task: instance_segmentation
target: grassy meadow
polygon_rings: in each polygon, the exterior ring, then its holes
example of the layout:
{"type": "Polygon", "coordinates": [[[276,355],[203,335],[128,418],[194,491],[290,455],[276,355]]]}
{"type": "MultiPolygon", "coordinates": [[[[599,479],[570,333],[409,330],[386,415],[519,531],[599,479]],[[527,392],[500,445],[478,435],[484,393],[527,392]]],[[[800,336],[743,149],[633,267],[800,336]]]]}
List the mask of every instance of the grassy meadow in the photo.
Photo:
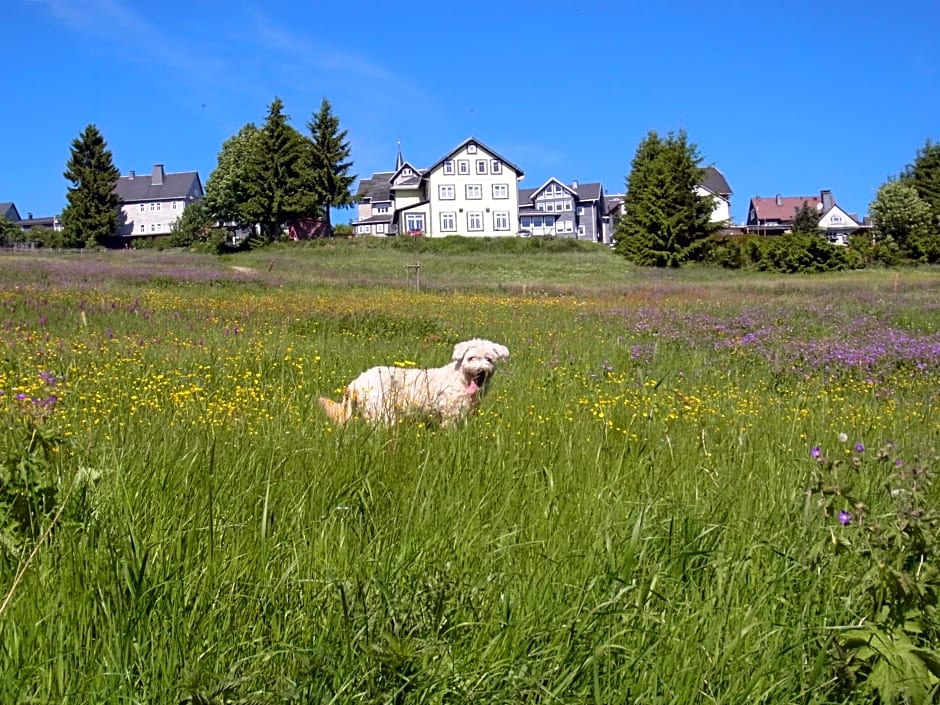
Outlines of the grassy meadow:
{"type": "Polygon", "coordinates": [[[925,269],[784,277],[709,270],[647,271],[633,268],[604,248],[557,249],[537,243],[515,252],[356,241],[276,248],[234,256],[129,251],[51,256],[34,253],[0,256],[0,703],[762,703],[933,702],[938,690],[929,640],[938,627],[935,601],[940,494],[929,481],[940,445],[940,272],[925,269]],[[371,365],[439,366],[448,360],[454,343],[478,335],[506,344],[511,352],[475,417],[456,429],[331,427],[316,403],[371,365]],[[404,266],[420,261],[422,289],[416,292],[404,266]],[[859,628],[877,628],[860,647],[859,628]]]}

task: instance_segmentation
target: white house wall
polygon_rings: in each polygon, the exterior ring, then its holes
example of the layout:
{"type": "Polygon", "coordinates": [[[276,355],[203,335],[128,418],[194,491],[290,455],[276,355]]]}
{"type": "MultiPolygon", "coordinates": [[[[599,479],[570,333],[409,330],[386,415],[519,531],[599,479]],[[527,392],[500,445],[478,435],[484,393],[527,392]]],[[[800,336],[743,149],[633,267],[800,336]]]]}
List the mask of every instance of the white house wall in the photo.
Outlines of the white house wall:
{"type": "Polygon", "coordinates": [[[171,232],[172,226],[182,214],[186,204],[185,200],[177,199],[165,201],[137,202],[121,205],[121,218],[119,228],[119,234],[126,236],[132,235],[137,236],[167,234],[171,232]]]}
{"type": "Polygon", "coordinates": [[[465,235],[470,236],[515,236],[519,229],[517,176],[515,171],[496,157],[477,145],[475,154],[467,152],[470,145],[466,145],[427,175],[427,196],[429,203],[427,236],[465,235]],[[453,214],[455,230],[442,230],[442,217],[447,218],[453,214]],[[441,198],[441,186],[453,186],[453,198],[441,198]],[[462,175],[459,164],[462,160],[466,160],[468,173],[462,175]],[[498,186],[499,194],[505,193],[505,198],[494,198],[494,186],[498,186]],[[445,173],[447,164],[453,161],[453,173],[445,173]],[[478,190],[468,191],[468,186],[478,187],[479,198],[473,198],[478,190]],[[498,173],[493,173],[494,161],[499,163],[498,173]],[[478,167],[478,159],[484,162],[483,170],[478,167]]]}
{"type": "Polygon", "coordinates": [[[698,196],[702,197],[711,196],[713,200],[714,207],[709,220],[714,223],[721,222],[731,223],[730,205],[730,201],[721,196],[717,195],[706,189],[700,186],[696,186],[695,191],[698,196]]]}

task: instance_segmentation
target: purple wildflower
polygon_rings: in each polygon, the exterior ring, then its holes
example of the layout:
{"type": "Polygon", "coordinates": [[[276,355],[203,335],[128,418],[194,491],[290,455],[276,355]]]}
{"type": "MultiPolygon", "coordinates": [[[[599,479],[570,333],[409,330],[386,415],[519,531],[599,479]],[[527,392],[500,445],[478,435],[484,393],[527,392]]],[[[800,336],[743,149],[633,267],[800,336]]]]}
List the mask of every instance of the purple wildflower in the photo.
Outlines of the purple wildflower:
{"type": "Polygon", "coordinates": [[[815,458],[819,458],[821,455],[821,450],[819,446],[815,446],[810,450],[811,457],[815,458]]]}
{"type": "Polygon", "coordinates": [[[859,453],[860,453],[864,452],[865,448],[864,444],[860,442],[859,442],[855,444],[855,451],[859,453]]]}
{"type": "Polygon", "coordinates": [[[25,401],[28,397],[25,393],[18,393],[15,397],[16,400],[21,401],[25,401]]]}
{"type": "Polygon", "coordinates": [[[838,517],[839,522],[844,526],[849,524],[852,520],[852,515],[847,511],[843,510],[839,512],[838,517]]]}

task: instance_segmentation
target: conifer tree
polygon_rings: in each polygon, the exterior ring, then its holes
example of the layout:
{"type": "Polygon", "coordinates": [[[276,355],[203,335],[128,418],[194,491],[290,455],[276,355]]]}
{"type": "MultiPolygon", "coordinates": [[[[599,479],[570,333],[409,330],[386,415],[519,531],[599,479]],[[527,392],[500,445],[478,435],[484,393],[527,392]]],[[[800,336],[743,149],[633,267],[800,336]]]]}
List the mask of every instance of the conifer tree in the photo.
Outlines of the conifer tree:
{"type": "Polygon", "coordinates": [[[940,231],[940,143],[933,143],[928,139],[924,145],[918,150],[914,162],[906,167],[900,179],[914,188],[920,198],[928,204],[932,213],[932,228],[934,232],[940,231]]]}
{"type": "Polygon", "coordinates": [[[348,174],[353,164],[350,158],[351,151],[346,130],[340,130],[339,119],[333,114],[330,102],[323,97],[320,109],[307,124],[311,136],[312,150],[312,165],[315,187],[322,201],[323,216],[331,224],[331,208],[343,208],[352,206],[354,202],[351,187],[356,178],[356,174],[348,174]]]}
{"type": "Polygon", "coordinates": [[[808,202],[804,200],[794,216],[792,227],[792,232],[796,233],[811,234],[819,234],[818,223],[819,225],[820,215],[814,207],[810,206],[808,202]]]}
{"type": "Polygon", "coordinates": [[[248,196],[241,209],[249,222],[260,224],[263,239],[269,242],[278,238],[282,224],[292,219],[315,214],[317,202],[310,165],[309,144],[301,134],[288,124],[289,116],[283,113],[283,102],[277,96],[269,107],[268,117],[260,131],[246,170],[248,196]]]}
{"type": "Polygon", "coordinates": [[[113,163],[112,156],[101,133],[94,124],[89,124],[72,143],[66,170],[63,176],[73,184],[67,191],[67,205],[62,214],[63,242],[64,247],[80,248],[104,245],[117,231],[119,199],[115,190],[120,175],[113,163]]]}
{"type": "Polygon", "coordinates": [[[624,210],[617,232],[617,251],[636,264],[663,267],[676,267],[691,258],[695,243],[716,231],[719,226],[710,221],[714,199],[696,194],[695,187],[702,182],[703,171],[699,166],[701,159],[695,146],[689,142],[684,131],[669,134],[665,140],[652,130],[637,148],[627,180],[624,210]]]}

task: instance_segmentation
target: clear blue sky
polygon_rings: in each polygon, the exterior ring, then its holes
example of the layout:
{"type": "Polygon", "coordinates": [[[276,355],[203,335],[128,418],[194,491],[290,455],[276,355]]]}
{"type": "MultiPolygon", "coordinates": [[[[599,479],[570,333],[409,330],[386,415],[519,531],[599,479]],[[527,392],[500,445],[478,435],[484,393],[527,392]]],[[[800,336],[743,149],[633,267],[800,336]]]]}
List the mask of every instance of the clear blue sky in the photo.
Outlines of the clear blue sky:
{"type": "Polygon", "coordinates": [[[156,162],[170,171],[198,170],[205,184],[222,143],[249,120],[260,124],[274,95],[281,96],[296,128],[303,130],[325,95],[349,134],[358,175],[393,168],[399,138],[406,159],[418,167],[429,165],[472,135],[524,169],[523,186],[535,187],[548,178],[602,182],[608,192],[622,192],[633,154],[646,132],[685,129],[705,160],[723,170],[733,190],[732,216],[742,222],[751,196],[808,195],[828,187],[844,209],[864,215],[877,187],[911,160],[926,139],[940,140],[940,4],[937,0],[794,2],[633,2],[621,0],[428,2],[354,0],[256,1],[9,0],[2,15],[4,80],[0,161],[0,201],[14,201],[21,214],[51,215],[63,209],[67,184],[62,175],[72,139],[90,122],[103,132],[120,172],[147,173],[156,162]]]}

